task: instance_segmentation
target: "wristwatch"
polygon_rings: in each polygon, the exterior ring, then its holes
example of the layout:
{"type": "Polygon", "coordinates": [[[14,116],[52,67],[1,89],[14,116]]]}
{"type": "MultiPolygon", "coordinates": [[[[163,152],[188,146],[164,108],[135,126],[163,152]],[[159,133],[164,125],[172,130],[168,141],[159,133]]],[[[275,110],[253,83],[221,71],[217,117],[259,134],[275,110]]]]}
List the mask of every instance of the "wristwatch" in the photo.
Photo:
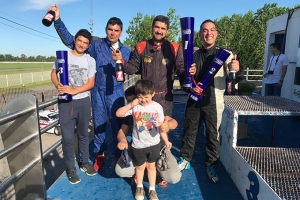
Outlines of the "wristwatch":
{"type": "Polygon", "coordinates": [[[284,79],[280,79],[280,83],[281,81],[283,84],[284,79]]]}

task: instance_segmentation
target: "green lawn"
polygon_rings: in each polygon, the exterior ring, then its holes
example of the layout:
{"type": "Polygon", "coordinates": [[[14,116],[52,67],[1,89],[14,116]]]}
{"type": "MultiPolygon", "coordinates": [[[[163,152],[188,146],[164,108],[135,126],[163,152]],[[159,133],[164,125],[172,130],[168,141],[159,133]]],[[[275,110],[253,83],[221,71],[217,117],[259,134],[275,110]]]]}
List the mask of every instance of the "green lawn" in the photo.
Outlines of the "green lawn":
{"type": "Polygon", "coordinates": [[[13,74],[28,73],[32,72],[51,71],[53,64],[54,63],[0,63],[0,75],[13,74]]]}

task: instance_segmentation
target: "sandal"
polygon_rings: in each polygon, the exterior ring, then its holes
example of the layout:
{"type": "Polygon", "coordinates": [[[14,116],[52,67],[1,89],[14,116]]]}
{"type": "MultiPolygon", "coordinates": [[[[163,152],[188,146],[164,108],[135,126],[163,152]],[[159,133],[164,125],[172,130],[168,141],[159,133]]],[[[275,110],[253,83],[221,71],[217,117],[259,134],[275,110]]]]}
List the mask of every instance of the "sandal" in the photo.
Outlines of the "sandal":
{"type": "Polygon", "coordinates": [[[162,188],[167,188],[168,184],[167,182],[168,181],[162,180],[156,184],[162,188]]]}

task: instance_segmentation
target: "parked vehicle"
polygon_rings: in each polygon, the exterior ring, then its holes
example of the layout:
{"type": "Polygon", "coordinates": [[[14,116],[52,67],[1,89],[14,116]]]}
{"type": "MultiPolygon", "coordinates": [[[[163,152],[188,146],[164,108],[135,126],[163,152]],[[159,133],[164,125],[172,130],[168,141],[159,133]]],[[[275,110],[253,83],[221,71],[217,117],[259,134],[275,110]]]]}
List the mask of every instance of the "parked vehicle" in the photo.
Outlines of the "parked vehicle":
{"type": "MultiPolygon", "coordinates": [[[[39,120],[40,128],[43,128],[56,121],[58,121],[58,112],[53,110],[42,110],[40,111],[39,112],[39,120]]],[[[58,136],[62,135],[61,134],[61,129],[59,124],[54,127],[50,129],[46,132],[51,133],[52,133],[58,136]]]]}

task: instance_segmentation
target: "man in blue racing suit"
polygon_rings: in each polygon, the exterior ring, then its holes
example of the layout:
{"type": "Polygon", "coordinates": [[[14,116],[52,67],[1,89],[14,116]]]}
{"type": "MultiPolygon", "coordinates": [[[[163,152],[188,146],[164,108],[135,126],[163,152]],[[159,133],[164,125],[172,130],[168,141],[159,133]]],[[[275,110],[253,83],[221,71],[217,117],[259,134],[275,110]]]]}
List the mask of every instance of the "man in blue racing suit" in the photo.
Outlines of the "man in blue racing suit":
{"type": "MultiPolygon", "coordinates": [[[[98,171],[102,167],[104,159],[104,151],[106,150],[105,137],[105,133],[107,122],[107,116],[111,124],[113,143],[115,149],[115,162],[120,156],[120,152],[117,148],[117,135],[122,123],[122,119],[118,118],[115,114],[118,108],[122,107],[124,104],[124,93],[123,82],[117,82],[115,75],[115,62],[112,58],[112,50],[109,48],[112,47],[121,51],[124,60],[128,61],[131,51],[128,47],[121,43],[119,39],[122,34],[123,23],[118,17],[113,17],[108,20],[106,27],[106,38],[93,37],[90,45],[87,51],[96,61],[96,67],[95,84],[91,91],[93,120],[94,124],[94,146],[93,150],[95,157],[94,168],[98,171]]],[[[56,11],[54,26],[63,43],[69,48],[74,49],[74,36],[70,34],[60,17],[60,10],[56,4],[48,9],[56,11]]]]}

